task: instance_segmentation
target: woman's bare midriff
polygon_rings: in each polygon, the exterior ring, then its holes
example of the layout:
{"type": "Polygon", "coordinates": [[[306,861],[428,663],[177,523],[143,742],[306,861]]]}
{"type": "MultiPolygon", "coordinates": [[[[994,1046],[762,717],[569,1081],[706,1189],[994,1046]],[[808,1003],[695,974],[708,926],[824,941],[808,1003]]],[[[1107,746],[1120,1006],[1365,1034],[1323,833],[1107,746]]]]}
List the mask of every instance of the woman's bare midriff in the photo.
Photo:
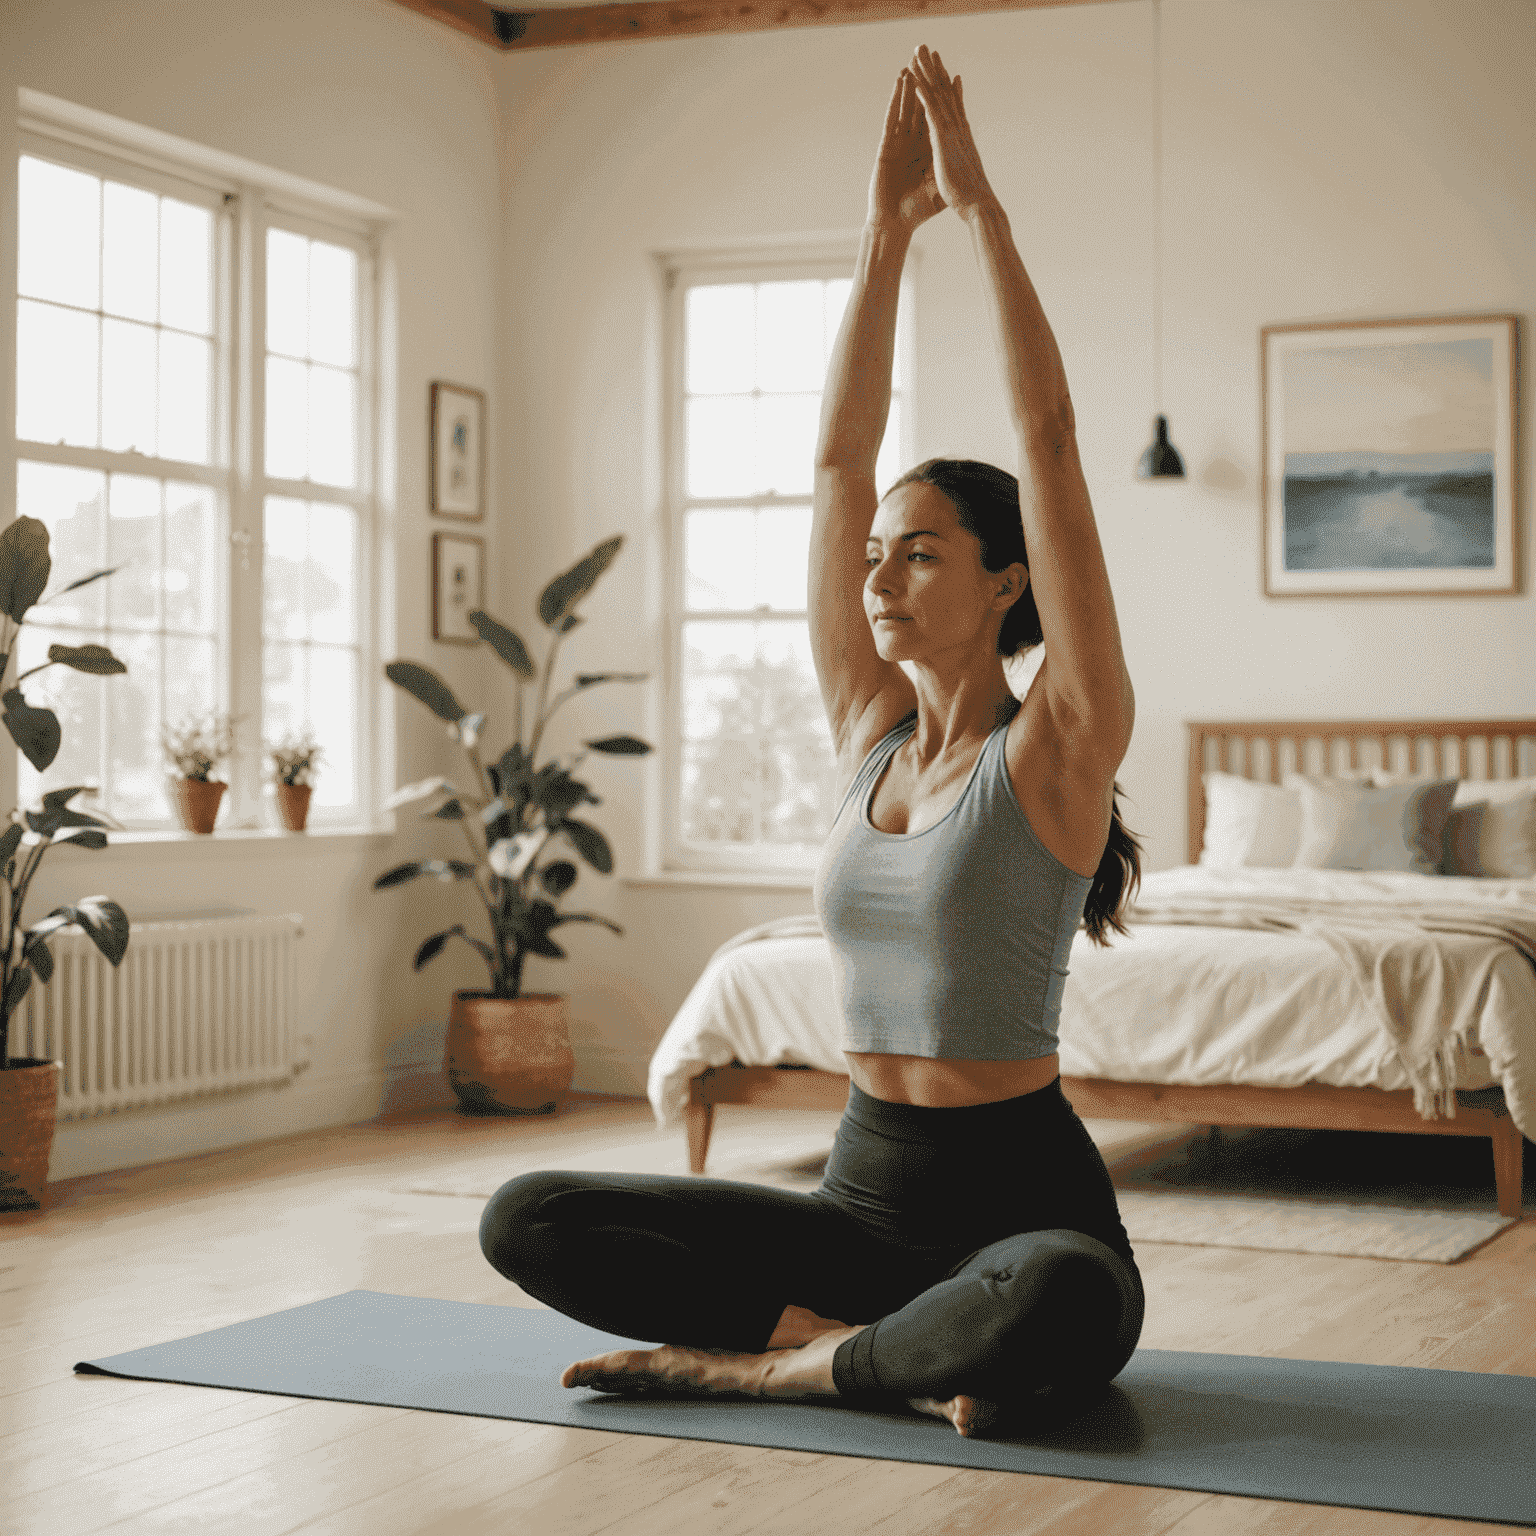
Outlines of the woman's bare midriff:
{"type": "Polygon", "coordinates": [[[1060,1072],[1058,1054],[1020,1061],[937,1059],[908,1055],[844,1052],[853,1082],[868,1095],[887,1102],[937,1108],[965,1107],[1013,1098],[1048,1086],[1060,1072]]]}

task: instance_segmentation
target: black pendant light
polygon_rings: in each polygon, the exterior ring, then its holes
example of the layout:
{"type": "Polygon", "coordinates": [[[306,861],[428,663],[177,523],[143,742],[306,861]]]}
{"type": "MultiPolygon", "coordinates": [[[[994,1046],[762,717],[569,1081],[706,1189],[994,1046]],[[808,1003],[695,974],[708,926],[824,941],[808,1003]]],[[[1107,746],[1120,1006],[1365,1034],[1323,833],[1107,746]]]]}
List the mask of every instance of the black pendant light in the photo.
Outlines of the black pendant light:
{"type": "Polygon", "coordinates": [[[1162,373],[1162,139],[1161,129],[1162,107],[1160,29],[1160,0],[1153,0],[1153,21],[1154,37],[1153,60],[1154,129],[1153,134],[1154,169],[1154,307],[1153,323],[1155,405],[1157,410],[1155,440],[1142,454],[1136,470],[1138,478],[1185,478],[1183,460],[1169,440],[1167,418],[1161,411],[1162,373]]]}

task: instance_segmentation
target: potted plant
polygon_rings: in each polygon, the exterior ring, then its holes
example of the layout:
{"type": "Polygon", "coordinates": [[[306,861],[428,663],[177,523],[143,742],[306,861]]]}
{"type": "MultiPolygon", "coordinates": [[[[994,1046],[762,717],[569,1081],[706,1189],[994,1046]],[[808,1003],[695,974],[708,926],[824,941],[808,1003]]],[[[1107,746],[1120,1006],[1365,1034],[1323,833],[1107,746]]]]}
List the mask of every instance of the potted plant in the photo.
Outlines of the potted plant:
{"type": "Polygon", "coordinates": [[[196,834],[211,834],[228,783],[213,778],[214,771],[233,754],[234,746],[234,722],[230,716],[217,714],[182,721],[163,730],[162,743],[168,765],[178,770],[171,780],[172,799],[185,829],[196,834]]]}
{"type": "Polygon", "coordinates": [[[574,813],[599,799],[573,772],[590,752],[626,758],[649,753],[649,744],[624,733],[592,740],[570,756],[538,759],[544,733],[553,715],[567,700],[604,683],[643,681],[647,674],[626,672],[579,673],[551,698],[551,681],[562,641],[581,621],[576,609],[620,551],[623,538],[614,536],[545,586],[537,602],[538,617],[551,634],[542,670],[536,667],[520,635],[481,610],[467,618],[513,675],[513,737],[498,757],[488,761],[479,744],[486,714],[468,711],[436,673],[411,661],[391,661],[385,675],[440,717],[464,750],[470,775],[465,788],[438,777],[405,786],[386,803],[391,807],[426,801],[423,817],[457,824],[469,857],[407,862],[388,870],[374,882],[381,889],[422,877],[467,884],[482,904],[489,937],[475,936],[460,922],[425,939],[413,957],[418,971],[456,938],[472,946],[487,964],[490,986],[454,995],[445,1053],[447,1074],[463,1111],[473,1113],[546,1113],[559,1109],[574,1074],[564,996],[522,992],[526,956],[565,957],[552,932],[566,923],[599,923],[620,934],[619,926],[597,913],[562,911],[558,904],[579,876],[568,850],[603,875],[612,872],[613,856],[603,833],[574,813]],[[530,726],[525,713],[525,689],[538,683],[530,726]]]}
{"type": "MultiPolygon", "coordinates": [[[[128,919],[118,904],[101,895],[58,907],[31,928],[24,927],[23,910],[29,887],[47,850],[56,844],[95,849],[107,847],[107,821],[71,807],[70,802],[86,790],[80,785],[48,791],[38,811],[13,810],[0,834],[0,1075],[0,1210],[39,1209],[53,1139],[61,1063],[12,1055],[11,1023],[35,976],[46,984],[54,971],[47,938],[66,925],[79,925],[114,966],[120,963],[129,939],[128,919]]],[[[105,646],[51,644],[45,661],[22,672],[8,688],[4,682],[26,614],[39,600],[52,570],[48,529],[40,520],[22,516],[0,531],[0,717],[18,748],[39,773],[53,764],[61,746],[62,728],[54,711],[26,700],[20,684],[51,664],[99,676],[125,673],[126,667],[105,646]]],[[[59,595],[112,574],[100,569],[61,588],[59,595]]]]}
{"type": "Polygon", "coordinates": [[[306,728],[304,732],[288,737],[269,750],[275,779],[275,791],[281,822],[286,831],[301,832],[305,829],[316,769],[323,752],[312,731],[306,728]]]}

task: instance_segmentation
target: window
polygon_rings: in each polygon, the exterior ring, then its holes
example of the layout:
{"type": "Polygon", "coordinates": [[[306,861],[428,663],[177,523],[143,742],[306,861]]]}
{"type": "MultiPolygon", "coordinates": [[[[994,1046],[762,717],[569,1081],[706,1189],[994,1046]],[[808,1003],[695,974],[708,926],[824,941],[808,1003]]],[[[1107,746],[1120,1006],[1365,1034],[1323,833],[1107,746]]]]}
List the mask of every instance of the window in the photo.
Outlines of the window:
{"type": "Polygon", "coordinates": [[[359,605],[372,555],[370,322],[373,260],[369,231],[278,205],[254,185],[228,183],[189,167],[185,179],[113,149],[28,130],[19,166],[18,317],[18,511],[48,524],[53,564],[50,591],[92,571],[115,566],[115,575],[34,609],[20,635],[19,671],[45,658],[48,643],[105,643],[128,665],[127,675],[100,679],[52,667],[26,683],[28,698],[56,710],[65,729],[62,751],[43,774],[17,759],[22,804],[63,783],[99,784],[99,806],[131,829],[172,826],[161,740],[164,728],[218,712],[235,717],[238,758],[228,766],[232,804],[221,824],[261,825],[265,745],[311,730],[323,748],[311,819],[319,826],[367,820],[366,629],[359,605]]]}
{"type": "MultiPolygon", "coordinates": [[[[668,863],[685,868],[804,870],[812,866],[833,814],[834,760],[810,653],[805,601],[814,457],[825,372],[851,287],[852,252],[838,259],[745,267],[679,261],[668,266],[672,312],[671,473],[673,571],[667,846],[668,863]]],[[[879,489],[889,486],[906,462],[908,316],[904,290],[890,415],[876,470],[879,489]]]]}

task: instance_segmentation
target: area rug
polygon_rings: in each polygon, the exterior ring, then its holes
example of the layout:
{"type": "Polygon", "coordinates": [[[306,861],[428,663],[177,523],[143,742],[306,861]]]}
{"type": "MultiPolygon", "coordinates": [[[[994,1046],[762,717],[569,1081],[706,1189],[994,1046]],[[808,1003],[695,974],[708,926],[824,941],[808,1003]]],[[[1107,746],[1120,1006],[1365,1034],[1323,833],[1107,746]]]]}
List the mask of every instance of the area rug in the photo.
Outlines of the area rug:
{"type": "Polygon", "coordinates": [[[848,1404],[614,1396],[557,1384],[564,1363],[632,1343],[546,1311],[356,1291],[180,1340],[76,1365],[79,1372],[510,1419],[571,1427],[965,1468],[975,1468],[1536,1526],[1536,1378],[1203,1353],[1141,1350],[1099,1399],[1069,1414],[985,1438],[961,1438],[949,1424],[893,1405],[889,1411],[848,1404]]]}
{"type": "MultiPolygon", "coordinates": [[[[1161,1242],[1444,1263],[1455,1263],[1515,1223],[1498,1213],[1488,1143],[1482,1139],[1403,1134],[1258,1128],[1229,1130],[1111,1166],[1121,1213],[1132,1242],[1161,1242]]],[[[1536,1209],[1533,1158],[1526,1158],[1526,1203],[1536,1209]]]]}

